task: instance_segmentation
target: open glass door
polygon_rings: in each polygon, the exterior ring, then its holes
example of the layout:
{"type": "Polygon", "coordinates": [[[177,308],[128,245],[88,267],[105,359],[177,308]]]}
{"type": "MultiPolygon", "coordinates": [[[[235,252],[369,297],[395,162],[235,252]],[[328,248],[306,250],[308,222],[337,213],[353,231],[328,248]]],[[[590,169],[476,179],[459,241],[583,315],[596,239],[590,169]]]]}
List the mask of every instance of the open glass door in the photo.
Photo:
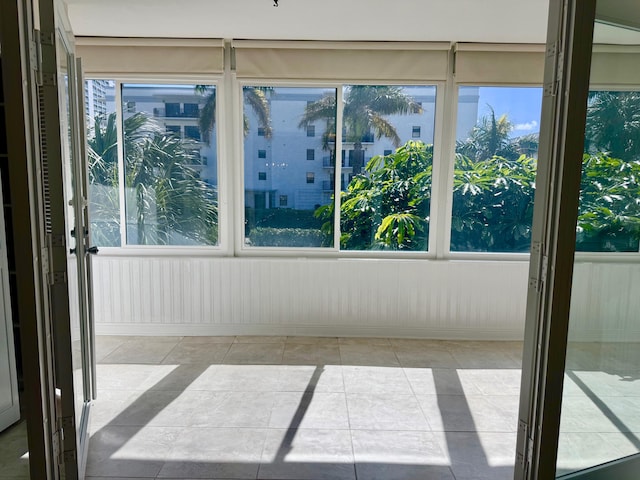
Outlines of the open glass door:
{"type": "Polygon", "coordinates": [[[58,426],[63,475],[67,479],[83,479],[88,448],[90,409],[93,393],[93,372],[92,331],[90,325],[88,254],[92,251],[89,246],[86,212],[87,208],[83,154],[84,136],[81,88],[74,51],[74,40],[62,3],[55,0],[40,0],[40,23],[42,43],[43,80],[39,90],[41,128],[46,148],[43,170],[44,211],[49,249],[49,294],[55,350],[55,385],[58,392],[58,426]]]}
{"type": "Polygon", "coordinates": [[[607,13],[617,2],[598,0],[591,65],[590,88],[586,119],[585,154],[583,162],[573,280],[556,474],[562,478],[601,479],[640,478],[640,169],[640,3],[629,2],[621,20],[627,22],[637,19],[637,28],[613,24],[615,18],[607,13]],[[606,23],[598,19],[606,16],[606,23]]]}
{"type": "Polygon", "coordinates": [[[638,315],[640,308],[640,202],[640,5],[631,0],[551,0],[540,146],[540,159],[532,251],[516,466],[516,479],[561,478],[637,480],[640,469],[640,341],[638,315]],[[613,25],[615,19],[636,26],[636,30],[613,25]]]}

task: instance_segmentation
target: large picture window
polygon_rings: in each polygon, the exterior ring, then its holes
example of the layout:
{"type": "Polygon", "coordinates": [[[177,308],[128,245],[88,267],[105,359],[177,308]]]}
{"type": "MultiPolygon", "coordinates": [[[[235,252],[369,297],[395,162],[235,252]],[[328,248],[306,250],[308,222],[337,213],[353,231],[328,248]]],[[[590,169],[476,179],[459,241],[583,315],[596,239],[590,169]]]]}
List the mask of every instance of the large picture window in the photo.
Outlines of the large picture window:
{"type": "Polygon", "coordinates": [[[542,100],[542,89],[535,87],[492,87],[460,86],[459,91],[454,177],[450,251],[455,252],[483,252],[528,253],[530,249],[538,142],[539,124],[542,100]]]}

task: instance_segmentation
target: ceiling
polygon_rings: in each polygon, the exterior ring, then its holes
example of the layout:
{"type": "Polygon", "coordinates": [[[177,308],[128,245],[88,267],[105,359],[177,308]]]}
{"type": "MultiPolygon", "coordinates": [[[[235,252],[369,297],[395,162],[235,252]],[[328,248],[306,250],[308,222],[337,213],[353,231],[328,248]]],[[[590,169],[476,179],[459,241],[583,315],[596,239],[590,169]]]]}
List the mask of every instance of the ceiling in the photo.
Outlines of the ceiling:
{"type": "Polygon", "coordinates": [[[513,43],[544,43],[546,39],[548,0],[279,0],[279,7],[274,7],[272,0],[66,0],[72,27],[77,36],[212,38],[295,40],[427,41],[513,43]]]}

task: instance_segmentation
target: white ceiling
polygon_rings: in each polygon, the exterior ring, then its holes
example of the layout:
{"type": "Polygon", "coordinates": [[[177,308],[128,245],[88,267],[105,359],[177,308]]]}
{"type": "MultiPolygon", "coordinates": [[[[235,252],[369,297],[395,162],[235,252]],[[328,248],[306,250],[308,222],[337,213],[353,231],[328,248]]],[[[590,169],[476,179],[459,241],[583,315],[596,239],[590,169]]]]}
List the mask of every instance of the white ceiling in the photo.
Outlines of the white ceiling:
{"type": "Polygon", "coordinates": [[[75,34],[81,36],[216,38],[306,40],[346,40],[423,41],[535,43],[544,43],[546,39],[548,0],[279,0],[279,7],[273,7],[273,0],[66,0],[70,20],[75,34]]]}

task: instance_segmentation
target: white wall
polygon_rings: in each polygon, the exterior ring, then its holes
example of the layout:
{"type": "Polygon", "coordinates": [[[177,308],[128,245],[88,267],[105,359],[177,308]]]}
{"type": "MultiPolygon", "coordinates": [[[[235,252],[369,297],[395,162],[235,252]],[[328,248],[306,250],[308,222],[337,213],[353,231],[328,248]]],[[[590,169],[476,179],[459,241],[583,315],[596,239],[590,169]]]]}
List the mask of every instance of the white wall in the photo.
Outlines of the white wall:
{"type": "MultiPolygon", "coordinates": [[[[248,334],[399,336],[466,339],[523,339],[528,263],[516,261],[467,261],[339,259],[310,259],[120,256],[101,254],[94,257],[95,316],[98,334],[177,335],[225,335],[248,334]]],[[[636,314],[640,309],[640,297],[632,287],[640,284],[640,264],[579,263],[576,267],[571,340],[640,340],[640,323],[636,314]]]]}

